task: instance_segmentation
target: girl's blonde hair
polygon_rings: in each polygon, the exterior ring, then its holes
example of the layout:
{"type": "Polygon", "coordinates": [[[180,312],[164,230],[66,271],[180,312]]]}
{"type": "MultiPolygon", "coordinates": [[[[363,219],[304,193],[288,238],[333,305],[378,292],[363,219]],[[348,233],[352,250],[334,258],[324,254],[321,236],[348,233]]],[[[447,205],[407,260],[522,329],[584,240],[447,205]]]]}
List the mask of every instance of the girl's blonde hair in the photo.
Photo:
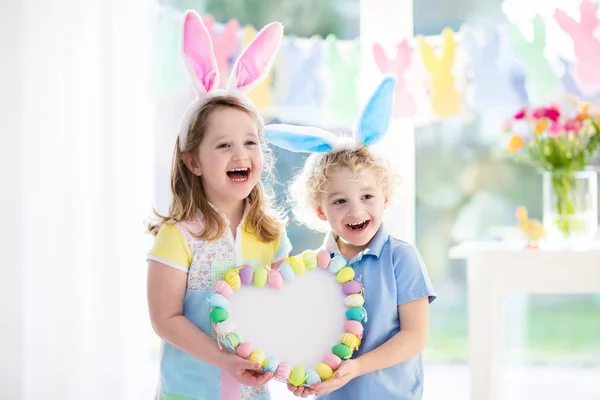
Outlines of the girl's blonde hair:
{"type": "Polygon", "coordinates": [[[335,172],[341,168],[347,168],[359,176],[366,171],[372,171],[376,177],[378,185],[382,188],[388,199],[392,196],[396,186],[400,183],[400,179],[387,160],[373,153],[371,149],[365,146],[361,146],[357,148],[352,148],[325,154],[313,154],[309,156],[302,170],[294,178],[290,186],[290,195],[292,203],[292,211],[297,220],[313,230],[324,231],[328,230],[328,224],[318,218],[316,210],[320,203],[320,196],[326,192],[328,183],[335,172]]]}
{"type": "Polygon", "coordinates": [[[271,189],[262,182],[272,170],[272,158],[268,148],[264,142],[263,135],[264,121],[255,109],[248,103],[235,96],[226,95],[209,98],[199,109],[191,120],[185,147],[181,152],[178,138],[175,144],[171,173],[171,190],[173,199],[166,216],[154,211],[160,221],[148,224],[149,232],[156,236],[162,224],[175,222],[193,220],[199,211],[204,223],[202,231],[193,233],[196,238],[204,240],[215,240],[223,236],[227,227],[226,223],[222,216],[208,201],[204,192],[201,177],[194,175],[186,166],[183,159],[184,154],[197,151],[205,136],[210,117],[215,111],[224,108],[231,108],[244,112],[253,118],[256,122],[264,156],[264,165],[261,179],[251,191],[247,199],[245,226],[248,231],[254,234],[261,240],[265,242],[271,242],[278,237],[285,221],[280,211],[273,208],[273,194],[271,189]]]}

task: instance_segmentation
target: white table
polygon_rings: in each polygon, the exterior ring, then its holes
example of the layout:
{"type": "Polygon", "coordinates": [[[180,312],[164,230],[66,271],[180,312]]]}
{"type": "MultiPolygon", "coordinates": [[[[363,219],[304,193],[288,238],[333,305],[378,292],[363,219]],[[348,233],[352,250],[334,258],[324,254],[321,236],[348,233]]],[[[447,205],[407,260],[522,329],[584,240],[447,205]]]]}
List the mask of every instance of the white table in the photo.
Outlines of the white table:
{"type": "Polygon", "coordinates": [[[498,382],[501,372],[503,333],[501,308],[503,295],[508,293],[551,294],[600,293],[600,243],[591,244],[588,248],[577,250],[555,249],[525,249],[522,242],[472,242],[459,245],[450,249],[450,258],[467,260],[468,291],[468,340],[471,400],[497,400],[501,391],[498,382]]]}

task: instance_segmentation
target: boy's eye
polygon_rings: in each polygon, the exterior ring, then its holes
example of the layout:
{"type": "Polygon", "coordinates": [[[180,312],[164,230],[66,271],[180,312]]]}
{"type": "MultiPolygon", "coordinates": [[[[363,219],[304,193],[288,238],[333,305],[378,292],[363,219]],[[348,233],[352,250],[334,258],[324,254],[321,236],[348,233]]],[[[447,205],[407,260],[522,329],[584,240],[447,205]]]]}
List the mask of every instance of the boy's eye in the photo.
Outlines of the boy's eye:
{"type": "Polygon", "coordinates": [[[369,194],[365,194],[363,197],[363,199],[368,200],[374,197],[373,195],[369,194]]]}
{"type": "Polygon", "coordinates": [[[333,204],[335,205],[344,204],[345,202],[345,200],[343,199],[336,199],[338,200],[334,200],[333,204]]]}
{"type": "Polygon", "coordinates": [[[256,145],[258,144],[254,141],[248,141],[247,140],[246,145],[256,145]]]}

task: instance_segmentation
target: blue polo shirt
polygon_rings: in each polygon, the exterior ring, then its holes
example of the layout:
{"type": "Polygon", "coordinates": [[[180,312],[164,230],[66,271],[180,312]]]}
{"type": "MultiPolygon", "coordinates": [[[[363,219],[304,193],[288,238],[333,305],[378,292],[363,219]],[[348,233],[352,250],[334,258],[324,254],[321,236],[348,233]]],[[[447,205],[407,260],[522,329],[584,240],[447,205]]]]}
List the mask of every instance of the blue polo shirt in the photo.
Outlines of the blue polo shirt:
{"type": "MultiPolygon", "coordinates": [[[[375,349],[400,331],[401,323],[398,316],[397,305],[425,297],[429,298],[430,303],[435,299],[436,295],[422,259],[414,246],[390,236],[382,226],[365,249],[350,260],[349,264],[355,269],[356,277],[361,277],[365,292],[365,308],[367,312],[367,322],[364,322],[364,336],[359,350],[354,353],[354,358],[375,349]]],[[[383,400],[416,400],[422,398],[424,378],[423,374],[422,355],[418,354],[402,363],[358,377],[336,391],[325,395],[319,396],[317,400],[366,400],[370,399],[383,400]]],[[[340,254],[333,232],[329,232],[325,237],[324,248],[331,253],[340,254]]]]}

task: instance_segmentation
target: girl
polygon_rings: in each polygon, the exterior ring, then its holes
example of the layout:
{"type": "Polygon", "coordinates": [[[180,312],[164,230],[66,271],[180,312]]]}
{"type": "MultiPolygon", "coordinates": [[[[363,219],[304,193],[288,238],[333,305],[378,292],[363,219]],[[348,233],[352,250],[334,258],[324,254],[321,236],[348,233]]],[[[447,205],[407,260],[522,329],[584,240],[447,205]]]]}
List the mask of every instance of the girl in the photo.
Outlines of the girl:
{"type": "Polygon", "coordinates": [[[265,131],[267,141],[292,151],[315,152],[308,159],[302,171],[291,187],[295,215],[310,227],[325,226],[327,232],[323,247],[332,254],[341,254],[361,277],[366,299],[365,306],[368,316],[359,350],[355,352],[353,358],[342,363],[332,379],[309,388],[287,385],[296,395],[304,397],[315,392],[320,400],[376,399],[381,400],[395,399],[410,400],[423,398],[423,374],[421,352],[426,341],[428,326],[428,306],[436,297],[421,257],[413,246],[388,234],[382,224],[383,214],[391,199],[396,181],[395,176],[387,162],[373,153],[368,146],[380,140],[388,128],[393,106],[395,80],[389,76],[382,82],[363,112],[353,141],[341,138],[320,129],[279,125],[268,126],[265,131]]]}
{"type": "Polygon", "coordinates": [[[274,22],[263,29],[235,63],[229,88],[225,91],[217,90],[219,75],[208,33],[196,12],[187,12],[183,26],[183,44],[184,58],[198,96],[185,113],[175,148],[171,179],[173,200],[167,215],[150,228],[156,239],[148,257],[148,297],[150,316],[154,329],[163,341],[160,365],[160,383],[158,396],[161,400],[238,399],[269,399],[265,384],[273,375],[259,373],[260,365],[221,350],[211,325],[208,299],[214,290],[214,285],[230,269],[244,264],[258,267],[276,263],[289,255],[291,247],[284,230],[282,220],[269,206],[260,177],[263,170],[264,156],[261,144],[263,120],[243,93],[260,82],[267,73],[275,55],[282,35],[282,26],[274,22]]]}

